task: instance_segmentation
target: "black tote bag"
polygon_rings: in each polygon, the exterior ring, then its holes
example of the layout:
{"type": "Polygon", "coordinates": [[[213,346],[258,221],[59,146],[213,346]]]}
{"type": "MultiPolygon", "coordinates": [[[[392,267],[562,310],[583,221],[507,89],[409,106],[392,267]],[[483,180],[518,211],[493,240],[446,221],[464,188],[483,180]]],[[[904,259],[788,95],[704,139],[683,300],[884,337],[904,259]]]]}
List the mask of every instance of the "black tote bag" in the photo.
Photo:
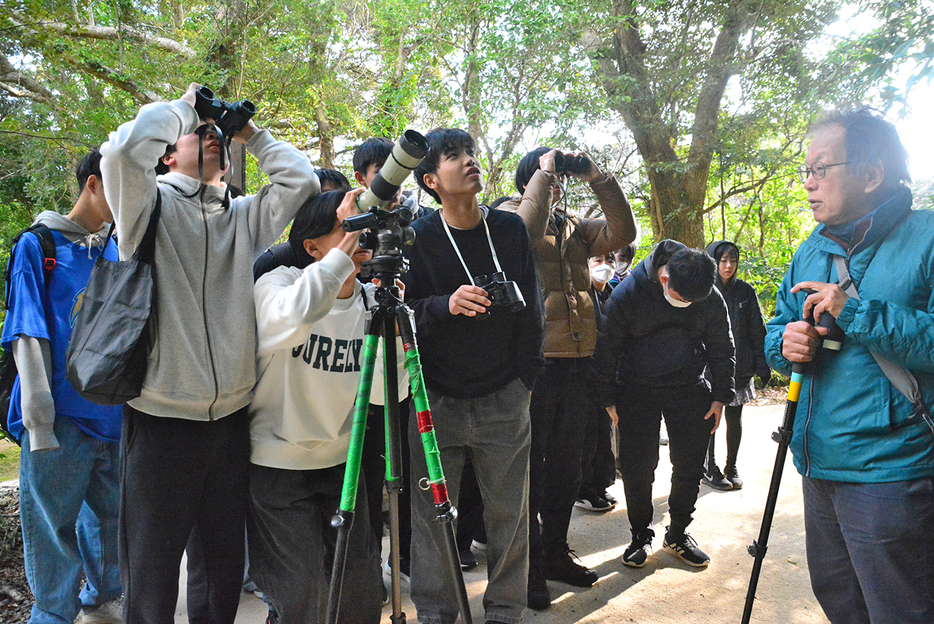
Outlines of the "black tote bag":
{"type": "Polygon", "coordinates": [[[143,239],[138,249],[129,260],[113,262],[100,257],[96,261],[89,280],[66,353],[66,377],[78,393],[89,401],[103,405],[118,405],[140,396],[150,348],[147,326],[152,309],[154,292],[153,267],[156,228],[161,210],[161,196],[157,190],[156,203],[143,239]]]}

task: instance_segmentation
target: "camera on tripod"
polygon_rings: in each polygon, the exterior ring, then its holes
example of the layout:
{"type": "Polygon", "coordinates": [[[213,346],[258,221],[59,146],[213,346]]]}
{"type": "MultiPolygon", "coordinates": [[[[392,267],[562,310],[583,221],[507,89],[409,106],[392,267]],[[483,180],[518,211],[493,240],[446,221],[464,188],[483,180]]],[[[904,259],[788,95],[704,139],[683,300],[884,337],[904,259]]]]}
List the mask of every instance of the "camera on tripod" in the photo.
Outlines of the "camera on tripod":
{"type": "Polygon", "coordinates": [[[478,276],[473,279],[473,283],[487,292],[487,298],[492,302],[482,314],[478,312],[474,318],[488,318],[491,310],[499,310],[505,312],[517,312],[523,310],[526,306],[523,295],[515,282],[505,278],[504,272],[498,272],[489,276],[485,275],[478,276]]]}
{"type": "Polygon", "coordinates": [[[413,130],[407,130],[397,141],[390,155],[366,191],[357,197],[357,205],[363,214],[347,218],[340,225],[345,232],[368,230],[360,234],[359,246],[373,251],[373,257],[361,265],[361,278],[367,281],[377,277],[385,284],[395,283],[389,278],[398,277],[407,270],[407,263],[399,247],[412,244],[415,238],[415,231],[409,226],[416,216],[409,207],[402,205],[387,211],[386,206],[394,199],[401,185],[411,172],[420,164],[430,147],[424,136],[413,130]]]}
{"type": "Polygon", "coordinates": [[[211,119],[224,140],[229,144],[233,136],[245,127],[256,111],[254,104],[248,100],[243,100],[231,103],[215,97],[214,92],[209,87],[201,86],[195,93],[195,110],[202,120],[211,119]]]}

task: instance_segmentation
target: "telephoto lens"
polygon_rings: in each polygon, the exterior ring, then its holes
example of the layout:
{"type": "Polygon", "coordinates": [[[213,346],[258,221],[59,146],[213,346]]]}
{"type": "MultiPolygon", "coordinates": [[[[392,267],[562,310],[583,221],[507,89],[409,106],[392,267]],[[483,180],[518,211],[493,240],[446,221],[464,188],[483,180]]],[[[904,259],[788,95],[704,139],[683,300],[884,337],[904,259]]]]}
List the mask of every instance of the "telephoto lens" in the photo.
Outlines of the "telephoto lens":
{"type": "Polygon", "coordinates": [[[396,142],[390,155],[366,191],[357,197],[357,207],[362,212],[366,212],[373,207],[382,208],[392,201],[404,181],[409,175],[421,162],[430,149],[430,145],[424,136],[413,130],[407,130],[396,142]]]}

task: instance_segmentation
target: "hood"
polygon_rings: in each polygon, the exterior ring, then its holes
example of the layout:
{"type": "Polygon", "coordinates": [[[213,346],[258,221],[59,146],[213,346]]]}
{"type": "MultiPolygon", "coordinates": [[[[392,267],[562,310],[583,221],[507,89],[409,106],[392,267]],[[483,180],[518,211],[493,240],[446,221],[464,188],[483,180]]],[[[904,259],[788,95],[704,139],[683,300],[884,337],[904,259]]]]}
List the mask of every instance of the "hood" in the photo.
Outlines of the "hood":
{"type": "MultiPolygon", "coordinates": [[[[174,187],[183,195],[191,197],[195,197],[201,191],[203,202],[207,209],[211,210],[215,209],[224,210],[223,203],[227,185],[219,187],[204,184],[202,192],[202,184],[199,180],[177,172],[171,172],[157,177],[157,181],[174,187]]],[[[236,196],[232,190],[231,195],[236,196]]]]}
{"type": "Polygon", "coordinates": [[[637,265],[633,272],[637,274],[637,279],[647,279],[654,282],[658,282],[657,270],[667,264],[668,260],[678,251],[687,247],[684,244],[673,240],[667,239],[658,243],[645,259],[637,265]]]}
{"type": "Polygon", "coordinates": [[[722,282],[718,269],[717,276],[717,283],[729,288],[736,281],[739,267],[740,255],[739,249],[735,243],[727,240],[718,240],[710,243],[705,250],[708,255],[717,263],[725,252],[730,248],[735,253],[737,260],[737,268],[726,283],[722,282]]]}
{"type": "Polygon", "coordinates": [[[69,241],[89,248],[96,247],[103,247],[106,242],[110,224],[106,222],[98,232],[89,232],[80,225],[57,212],[51,211],[44,211],[37,216],[33,224],[43,224],[50,229],[58,231],[69,241]]]}

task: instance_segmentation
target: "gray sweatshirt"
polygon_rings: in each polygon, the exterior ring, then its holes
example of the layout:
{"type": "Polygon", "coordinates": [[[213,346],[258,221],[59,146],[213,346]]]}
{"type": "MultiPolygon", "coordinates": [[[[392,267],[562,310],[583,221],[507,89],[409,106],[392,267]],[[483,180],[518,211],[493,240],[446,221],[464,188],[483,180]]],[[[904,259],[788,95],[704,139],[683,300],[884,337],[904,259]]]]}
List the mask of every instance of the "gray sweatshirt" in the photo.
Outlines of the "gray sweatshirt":
{"type": "MultiPolygon", "coordinates": [[[[59,443],[53,431],[55,416],[55,406],[51,388],[52,370],[50,343],[45,339],[22,335],[13,342],[13,353],[20,379],[23,420],[23,424],[30,434],[30,447],[32,451],[53,450],[59,448],[59,443]]],[[[88,247],[104,247],[109,224],[105,224],[103,228],[97,232],[91,233],[59,213],[51,211],[44,211],[35,219],[34,224],[42,224],[53,230],[59,231],[70,242],[88,247]]]]}
{"type": "Polygon", "coordinates": [[[259,131],[246,146],[270,181],[254,195],[232,199],[229,210],[222,207],[224,188],[208,186],[199,194],[200,181],[175,172],[157,178],[154,167],[168,146],[195,129],[200,122],[193,108],[182,100],[151,104],[141,108],[136,119],[121,126],[101,148],[104,189],[115,220],[121,260],[132,256],[143,236],[159,189],[163,203],[155,241],[155,306],[150,323],[151,352],[141,396],[129,405],[151,415],[196,420],[214,420],[228,415],[249,404],[255,382],[256,334],[252,271],[253,261],[279,237],[304,201],[321,191],[319,182],[307,157],[289,144],[274,140],[267,131],[259,131]]]}

